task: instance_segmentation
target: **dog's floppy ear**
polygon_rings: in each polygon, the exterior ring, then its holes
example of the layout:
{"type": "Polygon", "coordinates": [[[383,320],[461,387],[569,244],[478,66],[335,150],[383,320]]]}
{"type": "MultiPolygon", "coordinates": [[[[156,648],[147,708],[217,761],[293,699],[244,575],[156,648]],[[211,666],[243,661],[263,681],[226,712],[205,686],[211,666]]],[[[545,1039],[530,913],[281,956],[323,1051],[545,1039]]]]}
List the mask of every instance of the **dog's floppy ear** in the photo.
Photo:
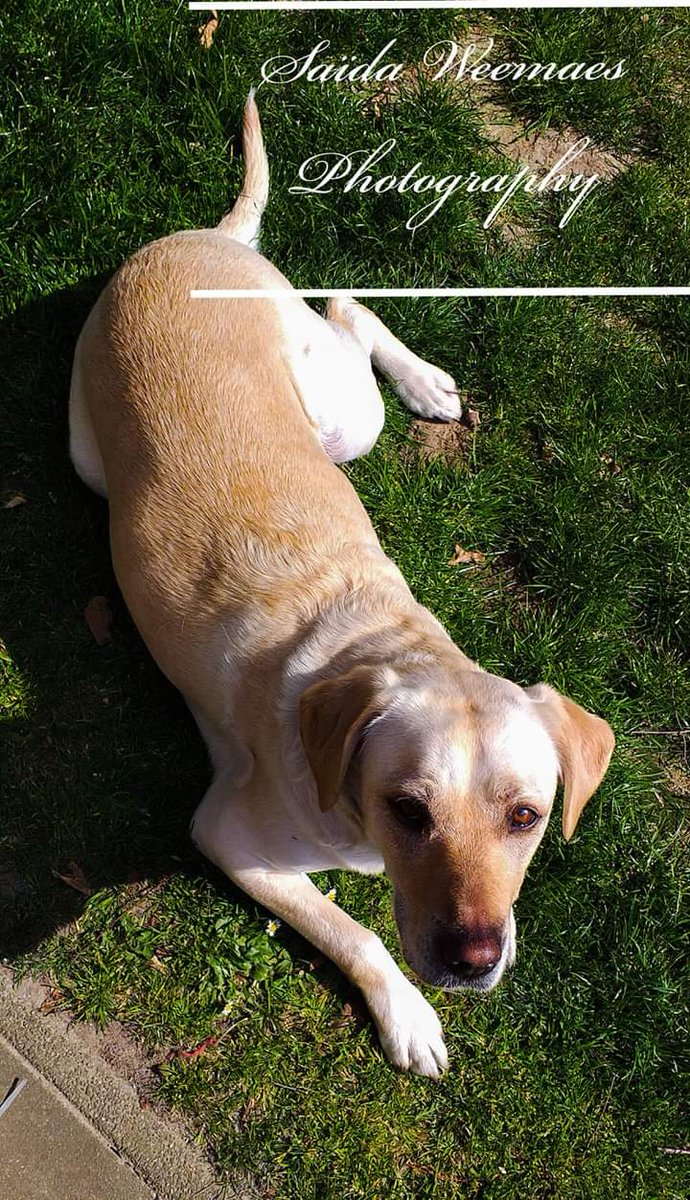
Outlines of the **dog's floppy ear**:
{"type": "Polygon", "coordinates": [[[342,675],[313,684],[303,694],[300,701],[300,731],[305,753],[316,782],[320,806],[323,811],[330,809],[336,802],[357,744],[367,725],[384,711],[394,679],[394,671],[361,664],[342,675]]]}
{"type": "Polygon", "coordinates": [[[538,707],[538,712],[556,748],[564,792],[562,823],[563,835],[568,841],[574,832],[583,808],[599,786],[606,772],[615,744],[613,731],[605,720],[590,713],[568,698],[546,685],[540,684],[525,690],[538,707]]]}

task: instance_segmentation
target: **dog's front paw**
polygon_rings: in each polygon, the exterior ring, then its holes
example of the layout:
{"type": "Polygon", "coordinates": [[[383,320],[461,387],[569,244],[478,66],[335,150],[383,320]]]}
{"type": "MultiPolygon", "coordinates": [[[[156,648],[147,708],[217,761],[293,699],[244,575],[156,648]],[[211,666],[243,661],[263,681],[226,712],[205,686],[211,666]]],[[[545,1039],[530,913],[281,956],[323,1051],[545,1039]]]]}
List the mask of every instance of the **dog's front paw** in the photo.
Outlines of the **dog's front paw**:
{"type": "Polygon", "coordinates": [[[444,421],[459,420],[462,414],[462,403],[455,383],[451,375],[419,359],[400,373],[393,386],[399,397],[410,410],[423,417],[439,419],[444,421]]]}
{"type": "Polygon", "coordinates": [[[400,1070],[409,1070],[416,1074],[436,1079],[448,1065],[448,1058],[440,1022],[435,1011],[418,990],[403,975],[394,985],[369,998],[369,1006],[376,1022],[382,1047],[389,1061],[400,1070]]]}

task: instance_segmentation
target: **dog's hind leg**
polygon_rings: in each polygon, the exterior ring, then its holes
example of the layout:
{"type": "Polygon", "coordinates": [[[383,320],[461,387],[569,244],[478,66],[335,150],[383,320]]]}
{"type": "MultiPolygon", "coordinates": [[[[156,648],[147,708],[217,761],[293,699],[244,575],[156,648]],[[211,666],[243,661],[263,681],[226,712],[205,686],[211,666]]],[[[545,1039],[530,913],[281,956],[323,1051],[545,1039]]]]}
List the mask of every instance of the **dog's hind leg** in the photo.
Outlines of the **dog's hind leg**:
{"type": "Polygon", "coordinates": [[[316,428],[324,450],[335,463],[346,462],[368,453],[376,442],[385,421],[384,404],[372,369],[370,357],[349,327],[324,319],[302,302],[287,298],[280,307],[284,333],[285,363],[307,415],[316,428]]]}
{"type": "Polygon", "coordinates": [[[81,365],[81,350],[85,333],[83,331],[76,348],[71,379],[69,409],[69,440],[70,456],[76,471],[85,484],[103,497],[107,497],[107,487],[102,459],[88,408],[81,365]]]}
{"type": "Polygon", "coordinates": [[[338,297],[330,300],[327,309],[327,321],[349,331],[370,358],[373,366],[383,374],[404,404],[413,412],[423,417],[448,421],[460,419],[462,407],[455,382],[450,375],[422,359],[396,338],[377,316],[364,306],[349,297],[338,297]]]}

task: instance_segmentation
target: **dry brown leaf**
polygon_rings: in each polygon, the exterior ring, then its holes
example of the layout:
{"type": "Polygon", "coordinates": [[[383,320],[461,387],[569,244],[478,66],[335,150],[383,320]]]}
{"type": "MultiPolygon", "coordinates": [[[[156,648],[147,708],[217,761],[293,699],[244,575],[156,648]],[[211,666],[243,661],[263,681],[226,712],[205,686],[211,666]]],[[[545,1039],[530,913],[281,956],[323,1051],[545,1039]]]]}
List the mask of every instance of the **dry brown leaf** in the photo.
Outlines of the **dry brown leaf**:
{"type": "Polygon", "coordinates": [[[1,506],[5,509],[11,509],[27,503],[26,497],[20,493],[16,493],[8,498],[1,506]]]}
{"type": "Polygon", "coordinates": [[[448,565],[455,565],[472,564],[479,565],[485,562],[485,556],[482,552],[465,550],[462,546],[456,543],[454,555],[449,561],[448,565]]]}
{"type": "Polygon", "coordinates": [[[465,419],[468,426],[473,429],[477,428],[481,423],[480,415],[478,410],[469,408],[465,412],[465,419]]]}
{"type": "MultiPolygon", "coordinates": [[[[609,454],[601,454],[600,460],[608,470],[608,473],[612,475],[619,475],[621,472],[621,468],[618,464],[613,456],[609,454]]],[[[600,474],[602,475],[606,474],[606,472],[602,467],[600,474]]]]}
{"type": "Polygon", "coordinates": [[[166,963],[161,960],[155,953],[150,959],[150,966],[154,969],[163,974],[168,974],[168,969],[166,963]]]}
{"type": "Polygon", "coordinates": [[[48,1013],[53,1012],[58,1008],[63,999],[63,994],[58,988],[53,987],[44,999],[40,1007],[40,1011],[48,1013]]]}
{"type": "Polygon", "coordinates": [[[199,26],[197,31],[200,44],[203,49],[208,50],[212,47],[214,35],[219,24],[218,15],[216,10],[211,10],[210,17],[203,25],[199,26]]]}
{"type": "Polygon", "coordinates": [[[333,1027],[336,1029],[342,1029],[352,1021],[355,1014],[351,1004],[346,1002],[342,1008],[340,1016],[336,1017],[333,1022],[333,1027]]]}
{"type": "Polygon", "coordinates": [[[111,630],[113,619],[108,600],[105,596],[94,596],[88,602],[84,611],[84,616],[91,633],[98,645],[102,645],[111,640],[111,630]]]}
{"type": "Polygon", "coordinates": [[[68,866],[68,871],[63,874],[56,872],[54,874],[68,886],[86,896],[92,895],[92,889],[86,878],[82,869],[74,862],[70,862],[68,866]]]}
{"type": "Polygon", "coordinates": [[[215,1047],[218,1040],[215,1035],[210,1035],[204,1039],[194,1047],[188,1050],[184,1048],[180,1048],[176,1050],[172,1050],[168,1056],[169,1060],[177,1057],[186,1060],[192,1060],[200,1056],[209,1049],[215,1047]]]}

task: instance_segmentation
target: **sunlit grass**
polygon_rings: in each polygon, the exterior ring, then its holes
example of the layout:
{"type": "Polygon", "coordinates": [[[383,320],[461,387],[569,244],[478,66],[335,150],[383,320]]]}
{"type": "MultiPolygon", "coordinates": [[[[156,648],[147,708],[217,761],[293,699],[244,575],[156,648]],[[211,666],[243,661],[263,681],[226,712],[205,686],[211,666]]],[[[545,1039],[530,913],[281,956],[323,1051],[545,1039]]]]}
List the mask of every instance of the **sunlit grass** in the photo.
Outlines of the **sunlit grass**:
{"type": "MultiPolygon", "coordinates": [[[[198,13],[141,3],[73,5],[9,2],[0,18],[4,110],[0,247],[5,264],[1,497],[21,492],[27,503],[0,510],[2,595],[0,868],[2,949],[25,969],[45,970],[79,1018],[121,1019],[145,1039],[159,1061],[160,1095],[194,1120],[223,1168],[247,1170],[280,1200],[405,1197],[481,1200],[685,1200],[687,1158],[663,1150],[687,1147],[687,806],[684,726],[690,709],[688,301],[387,301],[376,309],[415,350],[453,372],[483,418],[467,456],[456,464],[421,461],[409,436],[409,417],[387,392],[388,425],[374,453],[347,469],[382,538],[418,596],[482,665],[527,685],[544,679],[608,717],[619,745],[608,776],[567,847],[555,822],[528,876],[518,907],[519,954],[511,976],[488,1000],[428,992],[447,1030],[453,1069],[440,1085],[396,1075],[386,1063],[356,992],[285,925],[271,935],[263,913],[192,852],[186,826],[210,776],[205,753],[185,707],[153,667],[124,609],[109,566],[106,507],[78,483],[67,460],[66,409],[70,363],[77,332],[104,278],[139,244],[177,228],[216,223],[238,189],[242,167],[235,137],[243,98],[268,53],[305,52],[326,27],[335,53],[383,45],[395,32],[403,58],[412,59],[450,29],[458,14],[223,17],[210,53],[197,45],[198,13]],[[82,615],[90,597],[106,594],[115,612],[111,643],[96,646],[82,615]],[[456,543],[486,555],[483,568],[450,566],[456,543]],[[87,899],[61,881],[75,863],[93,893],[87,899]]],[[[600,134],[634,163],[559,233],[559,202],[519,207],[532,239],[506,244],[497,230],[485,232],[474,200],[461,197],[410,239],[405,197],[296,198],[288,192],[302,159],[321,145],[367,146],[395,133],[409,158],[425,156],[440,170],[482,168],[492,161],[475,105],[427,84],[371,113],[355,89],[261,89],[260,101],[274,178],[263,247],[296,284],[687,283],[687,100],[670,86],[689,43],[684,12],[495,12],[503,43],[532,58],[628,52],[634,69],[623,89],[504,89],[513,113],[600,134]]],[[[395,948],[387,881],[332,873],[317,882],[395,948]]]]}

